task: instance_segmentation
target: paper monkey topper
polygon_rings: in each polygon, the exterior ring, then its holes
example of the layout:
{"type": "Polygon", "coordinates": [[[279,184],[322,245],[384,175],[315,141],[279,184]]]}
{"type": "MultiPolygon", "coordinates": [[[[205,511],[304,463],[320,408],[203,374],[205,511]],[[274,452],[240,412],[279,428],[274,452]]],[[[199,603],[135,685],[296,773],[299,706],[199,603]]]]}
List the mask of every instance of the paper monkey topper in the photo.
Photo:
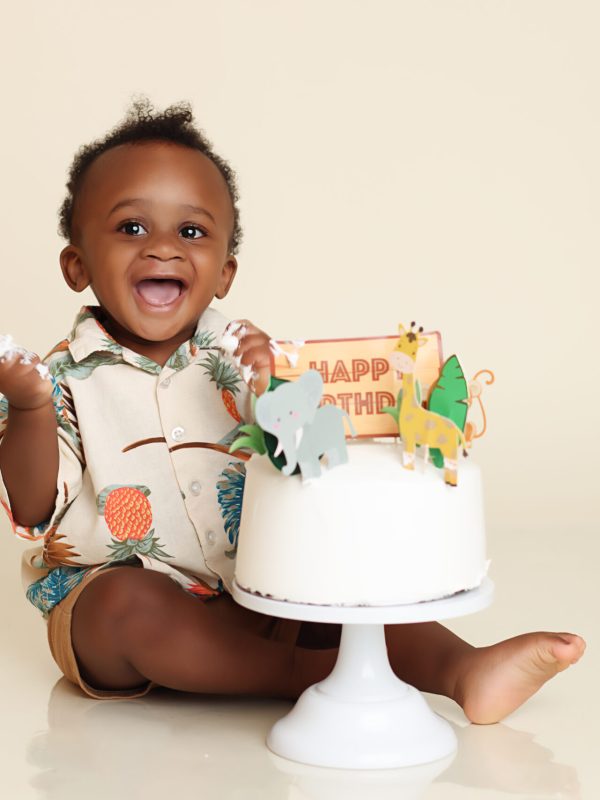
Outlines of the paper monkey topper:
{"type": "Polygon", "coordinates": [[[468,387],[458,358],[454,355],[446,360],[437,379],[431,387],[426,402],[422,401],[419,385],[415,378],[415,365],[419,348],[428,340],[422,335],[423,327],[415,331],[413,322],[408,330],[399,325],[400,336],[388,361],[403,383],[395,407],[383,409],[397,421],[400,438],[404,443],[403,464],[407,469],[414,469],[415,448],[421,446],[425,448],[425,457],[430,456],[436,466],[445,469],[445,483],[455,486],[457,482],[457,460],[461,446],[464,454],[472,439],[483,435],[486,426],[485,413],[480,399],[482,388],[477,379],[481,375],[486,374],[490,376],[488,384],[494,381],[493,373],[487,370],[478,371],[468,387]],[[467,422],[467,414],[474,398],[479,402],[484,423],[483,430],[477,432],[474,425],[467,422]]]}
{"type": "Polygon", "coordinates": [[[272,378],[268,390],[255,400],[255,409],[256,424],[241,426],[240,431],[245,435],[237,439],[230,448],[230,452],[245,447],[269,456],[271,462],[287,476],[300,472],[303,480],[318,478],[321,473],[320,458],[325,455],[329,470],[348,461],[344,424],[346,417],[352,436],[357,435],[347,411],[330,404],[321,405],[323,390],[323,379],[317,370],[307,370],[295,382],[272,378]]]}

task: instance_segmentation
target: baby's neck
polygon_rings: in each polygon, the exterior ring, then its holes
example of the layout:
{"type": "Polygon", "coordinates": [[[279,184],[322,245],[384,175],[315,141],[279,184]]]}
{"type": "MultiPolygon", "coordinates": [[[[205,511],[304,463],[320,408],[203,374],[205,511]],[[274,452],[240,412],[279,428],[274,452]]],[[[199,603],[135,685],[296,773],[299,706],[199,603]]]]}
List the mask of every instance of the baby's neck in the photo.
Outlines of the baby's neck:
{"type": "Polygon", "coordinates": [[[99,322],[117,343],[149,359],[163,367],[171,356],[181,344],[189,340],[195,332],[195,326],[188,330],[183,330],[170,339],[163,341],[154,341],[143,339],[124,328],[101,308],[98,314],[99,322]]]}

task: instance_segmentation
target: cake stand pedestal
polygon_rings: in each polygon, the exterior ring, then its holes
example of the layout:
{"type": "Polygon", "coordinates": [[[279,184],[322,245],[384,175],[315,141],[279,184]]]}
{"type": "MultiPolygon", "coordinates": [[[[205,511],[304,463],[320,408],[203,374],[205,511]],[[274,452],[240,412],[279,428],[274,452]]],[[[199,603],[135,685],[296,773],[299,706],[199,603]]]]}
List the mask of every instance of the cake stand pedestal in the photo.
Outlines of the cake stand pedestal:
{"type": "Polygon", "coordinates": [[[441,759],[456,751],[456,738],[449,724],[431,710],[420,692],[398,678],[392,670],[387,653],[384,625],[433,621],[466,615],[488,607],[493,597],[493,582],[486,577],[479,587],[444,599],[407,605],[372,607],[323,606],[278,601],[247,592],[234,582],[233,597],[240,604],[255,611],[284,618],[342,624],[342,633],[337,662],[329,677],[306,689],[289,713],[274,725],[267,738],[267,747],[276,754],[291,760],[307,764],[345,769],[375,769],[411,766],[441,759]]]}

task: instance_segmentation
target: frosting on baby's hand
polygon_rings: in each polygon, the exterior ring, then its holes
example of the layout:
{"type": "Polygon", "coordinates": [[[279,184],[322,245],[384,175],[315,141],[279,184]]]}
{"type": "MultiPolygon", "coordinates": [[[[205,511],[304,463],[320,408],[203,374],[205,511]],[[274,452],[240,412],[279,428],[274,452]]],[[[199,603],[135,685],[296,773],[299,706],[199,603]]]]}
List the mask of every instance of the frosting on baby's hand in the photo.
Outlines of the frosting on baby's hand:
{"type": "Polygon", "coordinates": [[[226,328],[221,339],[221,348],[224,353],[232,357],[235,365],[238,369],[245,383],[248,384],[258,377],[252,366],[241,363],[241,356],[233,356],[247,332],[247,328],[244,324],[237,321],[232,321],[226,328]]]}
{"type": "MultiPolygon", "coordinates": [[[[221,351],[232,358],[244,381],[248,384],[256,380],[259,376],[253,366],[241,363],[242,355],[235,355],[248,331],[247,325],[243,322],[235,320],[229,323],[225,329],[221,339],[221,351]]],[[[268,339],[268,347],[273,356],[284,356],[292,368],[296,367],[299,357],[299,350],[304,345],[304,341],[296,340],[290,340],[283,343],[292,345],[292,350],[284,350],[275,339],[268,339]]]]}
{"type": "Polygon", "coordinates": [[[222,336],[221,343],[221,349],[228,355],[234,356],[233,355],[247,331],[246,326],[239,322],[233,321],[228,324],[222,336]]]}
{"type": "Polygon", "coordinates": [[[11,335],[0,335],[0,358],[9,358],[16,354],[18,347],[14,342],[11,335]]]}
{"type": "MultiPolygon", "coordinates": [[[[20,355],[20,364],[31,364],[36,355],[15,343],[11,335],[0,335],[0,360],[3,361],[20,355]]],[[[50,374],[46,365],[40,363],[34,367],[42,379],[50,379],[50,374]]]]}

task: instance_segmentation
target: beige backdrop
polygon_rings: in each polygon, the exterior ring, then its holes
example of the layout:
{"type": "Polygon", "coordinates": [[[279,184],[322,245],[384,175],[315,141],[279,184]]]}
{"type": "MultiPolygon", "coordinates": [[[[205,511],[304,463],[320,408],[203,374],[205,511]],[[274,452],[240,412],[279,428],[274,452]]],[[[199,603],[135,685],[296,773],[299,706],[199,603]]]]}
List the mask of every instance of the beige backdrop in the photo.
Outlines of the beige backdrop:
{"type": "MultiPolygon", "coordinates": [[[[457,351],[468,374],[486,366],[496,371],[497,383],[486,392],[490,431],[473,453],[485,471],[491,550],[508,538],[521,549],[524,539],[543,531],[549,547],[562,547],[570,565],[575,541],[587,559],[596,545],[600,440],[596,424],[585,424],[585,408],[596,419],[600,387],[595,320],[598,298],[599,134],[597,33],[600,11],[594,2],[374,2],[279,2],[173,2],[169,16],[158,18],[159,6],[142,2],[24,2],[12,10],[1,57],[4,87],[1,161],[3,238],[0,329],[41,353],[65,335],[80,304],[94,298],[69,292],[58,267],[57,209],[63,197],[66,170],[76,149],[117,123],[134,92],[146,92],[159,106],[189,98],[201,125],[239,174],[245,236],[235,286],[220,308],[230,316],[247,316],[277,337],[363,336],[393,333],[400,319],[442,330],[446,354],[457,351]]],[[[8,525],[2,519],[2,571],[11,576],[15,566],[8,525]]]]}
{"type": "MultiPolygon", "coordinates": [[[[393,333],[400,319],[442,330],[446,354],[457,351],[469,375],[484,366],[495,370],[498,382],[486,392],[490,432],[472,453],[484,469],[490,552],[499,593],[492,610],[455,625],[478,642],[536,627],[580,628],[590,637],[595,620],[583,611],[597,586],[590,565],[598,562],[600,450],[597,328],[600,180],[598,88],[600,6],[595,2],[556,0],[454,0],[431,2],[325,0],[125,1],[23,1],[3,8],[1,198],[3,267],[0,294],[0,330],[41,353],[65,335],[80,304],[93,298],[71,294],[59,274],[56,223],[67,169],[76,147],[102,134],[120,119],[133,92],[145,92],[160,106],[181,99],[191,99],[200,125],[239,174],[245,235],[236,284],[220,308],[230,316],[247,316],[277,337],[367,336],[393,333]]],[[[18,577],[20,545],[2,518],[0,544],[1,604],[24,608],[18,577]]],[[[30,614],[23,613],[20,630],[28,630],[30,614]]]]}

